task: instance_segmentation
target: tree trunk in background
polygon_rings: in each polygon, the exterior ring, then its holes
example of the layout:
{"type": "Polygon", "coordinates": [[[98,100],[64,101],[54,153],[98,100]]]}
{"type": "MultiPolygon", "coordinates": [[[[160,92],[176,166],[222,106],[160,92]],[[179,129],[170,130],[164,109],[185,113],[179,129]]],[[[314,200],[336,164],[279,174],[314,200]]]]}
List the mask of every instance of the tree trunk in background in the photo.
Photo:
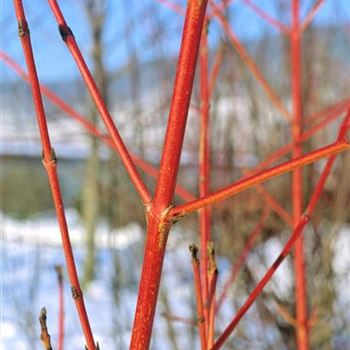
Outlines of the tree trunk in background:
{"type": "Polygon", "coordinates": [[[168,298],[168,293],[164,286],[163,287],[160,292],[160,300],[162,304],[161,304],[165,314],[167,316],[164,318],[166,323],[167,329],[168,340],[172,350],[179,350],[179,348],[177,342],[177,336],[173,321],[169,319],[168,315],[171,315],[173,314],[168,298]]]}
{"type": "MultiPolygon", "coordinates": [[[[82,204],[82,214],[84,225],[86,232],[86,254],[84,264],[83,286],[86,286],[94,278],[96,263],[95,231],[97,227],[100,207],[99,184],[98,175],[100,166],[99,151],[99,144],[95,137],[91,137],[90,146],[90,155],[86,162],[85,175],[85,180],[83,189],[82,204]]],[[[106,71],[103,62],[103,45],[102,41],[103,29],[105,21],[105,1],[96,2],[91,0],[86,3],[86,9],[87,17],[91,30],[91,46],[92,52],[93,74],[94,78],[103,98],[107,105],[107,80],[106,71]]],[[[98,120],[98,114],[92,102],[90,102],[89,113],[92,122],[97,126],[98,120]]]]}

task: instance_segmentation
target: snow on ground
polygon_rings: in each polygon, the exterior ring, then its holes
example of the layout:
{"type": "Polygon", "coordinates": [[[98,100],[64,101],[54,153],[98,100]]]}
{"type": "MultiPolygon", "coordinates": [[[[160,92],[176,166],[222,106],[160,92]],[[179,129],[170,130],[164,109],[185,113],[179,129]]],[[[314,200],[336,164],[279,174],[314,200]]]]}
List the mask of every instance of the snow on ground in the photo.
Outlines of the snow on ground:
{"type": "MultiPolygon", "coordinates": [[[[20,221],[3,216],[1,228],[2,256],[1,340],[1,350],[18,350],[41,349],[39,341],[39,330],[37,318],[41,307],[45,306],[48,311],[48,326],[52,337],[54,348],[56,347],[58,306],[57,284],[54,266],[63,263],[60,237],[55,218],[51,215],[20,221]]],[[[84,293],[87,309],[90,316],[92,329],[102,349],[126,349],[129,342],[136,297],[141,258],[137,253],[141,246],[143,231],[139,225],[133,224],[109,233],[107,226],[102,223],[97,233],[98,259],[97,278],[84,293]],[[112,283],[115,272],[114,265],[117,256],[124,272],[119,287],[112,283]],[[112,290],[117,291],[118,303],[113,296],[112,290]]],[[[193,300],[193,281],[188,246],[192,242],[183,238],[191,234],[181,231],[176,225],[169,238],[169,244],[164,265],[162,284],[168,294],[171,313],[191,318],[191,309],[190,305],[193,300]]],[[[336,274],[342,277],[337,287],[339,306],[350,303],[350,228],[343,228],[335,242],[335,257],[333,263],[336,274]]],[[[83,348],[84,341],[71,297],[68,282],[65,286],[65,319],[66,345],[69,350],[79,350],[83,348]]],[[[273,262],[282,248],[281,241],[271,238],[258,248],[255,254],[250,254],[246,263],[254,266],[258,277],[262,276],[269,264],[273,262]],[[260,256],[267,260],[267,264],[261,264],[260,256]]],[[[67,210],[67,216],[78,269],[81,273],[84,254],[84,231],[78,216],[74,210],[67,210]]],[[[273,288],[284,298],[290,294],[292,273],[291,263],[287,258],[267,288],[273,288]]],[[[157,311],[152,349],[166,349],[171,348],[167,342],[167,325],[162,314],[164,308],[160,302],[157,311]]],[[[179,349],[190,349],[189,327],[174,321],[174,328],[178,335],[179,349]]],[[[231,303],[222,308],[218,325],[221,329],[228,323],[235,311],[231,303]]],[[[230,266],[226,260],[218,258],[220,274],[218,289],[220,290],[228,275],[230,266]]],[[[251,332],[259,339],[258,328],[251,328],[251,332]]],[[[250,313],[250,320],[254,319],[254,307],[250,313]]]]}
{"type": "MultiPolygon", "coordinates": [[[[13,349],[24,350],[41,349],[39,339],[39,325],[37,319],[41,307],[45,306],[48,311],[48,325],[54,347],[57,336],[57,326],[58,305],[57,284],[54,266],[63,263],[60,236],[54,216],[46,216],[23,221],[19,221],[3,216],[1,228],[2,242],[2,304],[1,333],[3,350],[13,349]],[[22,319],[21,314],[25,314],[22,319]]],[[[94,335],[102,349],[127,349],[129,341],[137,293],[137,279],[139,275],[140,259],[134,256],[136,245],[142,242],[142,228],[136,224],[131,224],[119,230],[108,232],[107,226],[102,223],[97,233],[98,258],[98,278],[83,292],[94,335]],[[119,302],[116,306],[111,292],[114,270],[113,266],[116,255],[120,259],[126,272],[123,278],[127,286],[118,291],[119,302]]],[[[191,290],[191,280],[190,259],[186,243],[185,249],[169,249],[164,267],[165,274],[164,281],[167,291],[171,291],[171,311],[175,314],[191,316],[188,300],[192,297],[191,290]],[[180,267],[174,272],[174,265],[180,267]],[[185,260],[188,264],[178,264],[185,260]]],[[[65,291],[65,308],[66,344],[70,350],[81,350],[85,344],[71,297],[69,284],[66,280],[65,291]]],[[[78,269],[81,274],[84,252],[84,231],[75,210],[67,210],[67,218],[78,269]]],[[[161,305],[157,309],[159,319],[154,334],[153,349],[168,349],[166,324],[161,314],[163,310],[161,305]]],[[[188,333],[188,327],[175,323],[176,332],[188,333]]],[[[180,348],[188,348],[186,335],[179,338],[180,348]]],[[[179,242],[175,233],[170,240],[170,246],[174,247],[179,242]]]]}

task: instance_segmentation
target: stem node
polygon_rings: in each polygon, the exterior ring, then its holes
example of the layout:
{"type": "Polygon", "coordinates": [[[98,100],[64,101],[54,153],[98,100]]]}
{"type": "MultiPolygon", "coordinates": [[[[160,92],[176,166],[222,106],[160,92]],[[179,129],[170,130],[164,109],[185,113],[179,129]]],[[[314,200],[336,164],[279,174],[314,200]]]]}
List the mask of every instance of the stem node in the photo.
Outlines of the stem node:
{"type": "Polygon", "coordinates": [[[59,24],[58,29],[63,41],[66,42],[66,41],[69,35],[70,36],[74,37],[73,33],[69,26],[65,24],[59,24]]]}
{"type": "Polygon", "coordinates": [[[83,294],[82,291],[74,286],[72,286],[71,289],[72,296],[74,300],[76,300],[82,297],[83,294]]]}
{"type": "Polygon", "coordinates": [[[23,37],[30,34],[29,28],[26,20],[22,19],[21,18],[18,22],[18,35],[21,37],[23,37]]]}

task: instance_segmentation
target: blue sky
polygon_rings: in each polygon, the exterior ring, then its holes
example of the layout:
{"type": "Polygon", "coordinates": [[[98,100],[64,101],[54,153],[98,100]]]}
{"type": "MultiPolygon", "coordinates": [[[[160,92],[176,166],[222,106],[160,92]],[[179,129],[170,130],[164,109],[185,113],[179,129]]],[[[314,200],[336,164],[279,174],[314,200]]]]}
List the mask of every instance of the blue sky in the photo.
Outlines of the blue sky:
{"type": "MultiPolygon", "coordinates": [[[[126,63],[129,51],[133,49],[139,60],[145,61],[155,59],[161,50],[169,55],[176,55],[181,39],[182,16],[174,13],[163,5],[158,4],[156,0],[123,0],[121,1],[109,1],[108,8],[108,19],[105,34],[105,41],[108,51],[106,58],[107,67],[114,70],[126,63]],[[146,41],[154,32],[154,23],[159,20],[163,24],[162,34],[163,40],[161,46],[146,41]]],[[[66,79],[73,79],[79,75],[58,33],[56,23],[46,1],[40,0],[24,1],[31,32],[31,37],[40,78],[45,82],[66,79]]],[[[230,6],[232,13],[233,28],[242,39],[255,38],[268,30],[272,30],[257,16],[239,0],[234,0],[230,6]]],[[[60,0],[60,4],[67,19],[85,56],[88,57],[89,51],[89,30],[82,6],[83,0],[60,0]]],[[[19,40],[17,36],[17,28],[12,1],[2,1],[1,24],[2,48],[22,64],[24,64],[19,40]]],[[[326,25],[332,23],[349,23],[350,13],[350,0],[325,0],[325,4],[316,16],[315,25],[326,25]]],[[[255,0],[255,3],[277,18],[276,9],[276,3],[284,1],[288,10],[291,0],[255,0]]],[[[212,24],[210,35],[210,43],[213,47],[220,33],[216,25],[212,24]]],[[[302,0],[302,17],[304,17],[314,0],[302,0]]],[[[3,80],[9,79],[13,76],[5,66],[3,70],[3,80]]],[[[283,22],[288,23],[290,15],[287,11],[283,22]]],[[[184,5],[186,1],[176,1],[184,5]]]]}

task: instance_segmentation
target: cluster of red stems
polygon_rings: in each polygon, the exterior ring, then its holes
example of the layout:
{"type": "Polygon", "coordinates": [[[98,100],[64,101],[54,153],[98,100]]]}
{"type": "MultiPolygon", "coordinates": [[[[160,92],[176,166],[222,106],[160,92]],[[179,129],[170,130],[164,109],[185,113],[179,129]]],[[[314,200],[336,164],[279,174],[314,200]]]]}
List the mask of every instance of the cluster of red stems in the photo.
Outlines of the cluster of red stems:
{"type": "MultiPolygon", "coordinates": [[[[242,1],[290,40],[292,112],[286,108],[233,31],[223,12],[231,1],[225,0],[218,4],[209,1],[210,8],[207,12],[207,0],[188,0],[187,10],[167,0],[157,0],[185,16],[181,45],[160,167],[157,169],[128,151],[102,98],[71,30],[68,26],[56,0],[48,1],[59,27],[59,31],[81,74],[108,132],[108,137],[88,120],[46,87],[40,84],[37,75],[25,13],[21,0],[14,0],[20,38],[27,66],[27,74],[5,53],[1,51],[1,59],[14,69],[31,86],[43,150],[42,158],[48,177],[58,220],[72,293],[88,350],[99,349],[92,333],[73,256],[57,172],[57,159],[51,144],[42,99],[43,95],[119,155],[144,205],[147,221],[146,244],[130,346],[132,350],[149,349],[164,256],[169,232],[173,224],[186,214],[197,211],[199,215],[200,258],[197,257],[198,247],[191,245],[192,260],[197,308],[197,323],[202,350],[220,349],[295,245],[295,271],[296,315],[294,322],[298,350],[307,350],[309,346],[310,317],[307,313],[303,240],[302,234],[313,213],[337,154],[350,148],[346,133],[350,126],[350,99],[342,100],[330,107],[302,120],[301,77],[301,37],[324,1],[317,0],[304,20],[300,20],[300,0],[292,0],[292,19],[290,28],[279,22],[249,0],[242,1]],[[290,122],[292,142],[279,149],[241,179],[221,189],[210,191],[209,107],[211,96],[221,64],[221,54],[218,50],[210,71],[208,61],[207,24],[209,20],[217,20],[227,37],[280,114],[290,122]],[[262,196],[266,204],[259,221],[249,237],[243,250],[232,267],[231,274],[220,295],[216,295],[217,271],[210,230],[211,224],[211,205],[250,188],[255,188],[262,196]],[[292,232],[282,251],[222,333],[215,339],[215,316],[238,272],[261,230],[271,210],[278,214],[292,232]],[[200,109],[199,182],[199,198],[194,197],[190,192],[176,183],[180,159],[198,56],[199,60],[200,90],[201,105],[200,109]],[[286,211],[264,186],[262,182],[292,171],[292,216],[286,211]],[[303,155],[302,146],[304,141],[344,114],[345,118],[341,125],[336,142],[303,155]],[[321,159],[328,159],[306,207],[302,203],[302,167],[321,159]],[[139,173],[139,168],[157,180],[154,196],[150,193],[139,173]],[[271,168],[272,163],[291,152],[291,160],[271,168]],[[186,201],[177,207],[173,202],[175,192],[186,201]],[[302,125],[315,121],[319,123],[303,131],[302,125]]],[[[59,339],[59,348],[62,349],[63,329],[63,312],[61,312],[59,339]]],[[[60,304],[63,304],[62,278],[60,284],[60,304]]]]}

